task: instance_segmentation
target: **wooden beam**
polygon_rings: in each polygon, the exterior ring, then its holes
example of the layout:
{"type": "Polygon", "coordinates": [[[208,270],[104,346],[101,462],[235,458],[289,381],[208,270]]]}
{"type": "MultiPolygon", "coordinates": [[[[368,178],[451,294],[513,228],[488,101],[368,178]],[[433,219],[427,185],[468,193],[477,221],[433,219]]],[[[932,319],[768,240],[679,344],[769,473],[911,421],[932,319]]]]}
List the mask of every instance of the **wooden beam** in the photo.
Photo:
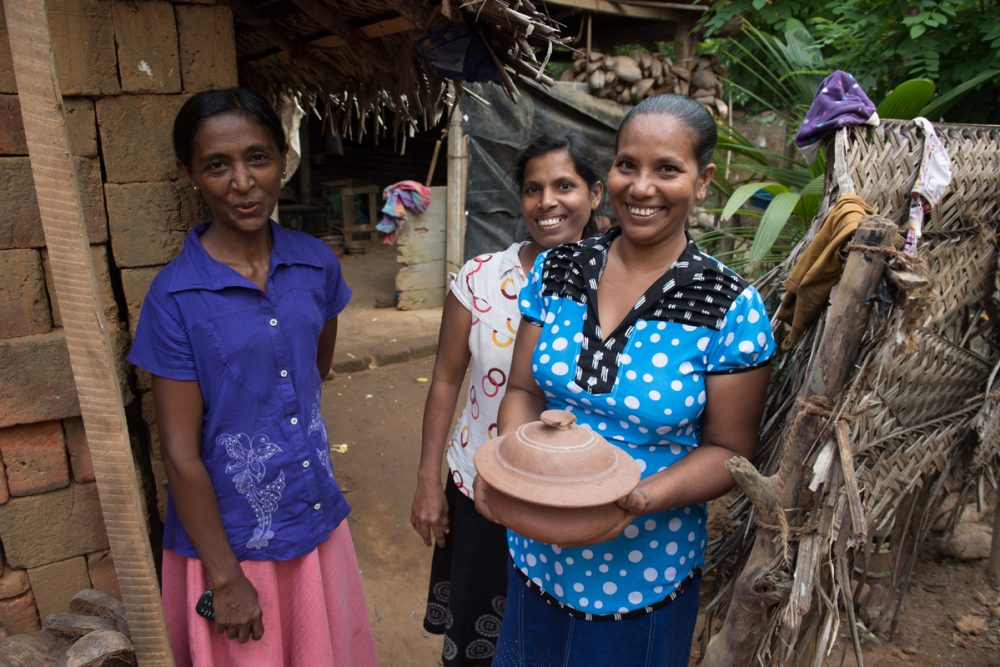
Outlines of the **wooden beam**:
{"type": "MultiPolygon", "coordinates": [[[[407,19],[403,17],[397,17],[363,26],[355,31],[366,38],[374,40],[397,33],[410,31],[415,29],[414,25],[407,19]]],[[[328,49],[340,48],[350,43],[349,39],[339,35],[333,34],[296,44],[301,47],[328,49]]],[[[272,53],[259,56],[253,56],[243,59],[248,62],[260,62],[265,64],[279,59],[281,55],[272,53]]]]}
{"type": "Polygon", "coordinates": [[[664,21],[690,20],[705,11],[705,7],[683,5],[679,3],[649,3],[635,4],[624,2],[615,2],[611,0],[546,0],[546,5],[565,7],[583,11],[629,17],[639,19],[650,19],[664,21]]]}
{"type": "Polygon", "coordinates": [[[173,665],[145,518],[144,497],[139,488],[118,379],[118,360],[110,335],[115,323],[105,321],[101,292],[93,265],[77,176],[71,156],[65,110],[55,67],[45,0],[4,0],[6,23],[35,189],[72,369],[108,537],[138,661],[142,667],[173,665]]]}

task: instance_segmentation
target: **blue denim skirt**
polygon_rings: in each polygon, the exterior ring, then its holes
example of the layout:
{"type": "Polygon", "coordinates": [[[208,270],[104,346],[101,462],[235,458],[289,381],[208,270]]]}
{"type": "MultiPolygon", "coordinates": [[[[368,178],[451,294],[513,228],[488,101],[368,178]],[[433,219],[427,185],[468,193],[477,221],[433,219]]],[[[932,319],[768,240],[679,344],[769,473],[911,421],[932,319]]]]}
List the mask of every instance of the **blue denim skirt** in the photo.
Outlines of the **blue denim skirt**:
{"type": "Polygon", "coordinates": [[[677,598],[647,614],[615,620],[587,620],[572,616],[545,601],[538,593],[528,588],[519,574],[509,565],[506,608],[492,667],[503,667],[688,667],[693,633],[697,617],[700,577],[693,578],[677,598]]]}

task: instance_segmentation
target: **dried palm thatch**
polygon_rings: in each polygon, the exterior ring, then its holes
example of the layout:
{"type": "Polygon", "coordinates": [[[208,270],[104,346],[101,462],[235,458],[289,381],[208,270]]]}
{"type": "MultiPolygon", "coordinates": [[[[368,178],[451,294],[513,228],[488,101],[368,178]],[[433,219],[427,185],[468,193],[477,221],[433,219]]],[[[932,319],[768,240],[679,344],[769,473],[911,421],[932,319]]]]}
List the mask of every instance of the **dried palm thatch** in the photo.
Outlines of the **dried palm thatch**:
{"type": "Polygon", "coordinates": [[[458,23],[482,38],[508,95],[516,96],[515,80],[518,76],[552,84],[544,69],[555,45],[563,43],[556,24],[541,7],[528,0],[445,0],[437,9],[417,0],[222,0],[234,10],[240,80],[276,99],[283,94],[296,97],[322,115],[340,135],[359,138],[367,131],[392,134],[434,126],[450,102],[446,81],[427,66],[415,48],[430,27],[446,22],[458,23]]]}
{"type": "MultiPolygon", "coordinates": [[[[949,477],[964,480],[966,494],[981,493],[984,481],[996,487],[1000,461],[1000,395],[996,381],[1000,357],[1000,276],[998,269],[998,229],[1000,225],[1000,127],[939,125],[936,130],[951,157],[954,177],[949,191],[927,222],[917,258],[901,255],[891,245],[876,249],[861,247],[857,239],[878,226],[878,220],[862,225],[828,310],[796,346],[776,361],[757,466],[767,477],[737,466],[734,472],[746,495],[733,506],[741,527],[715,544],[709,559],[724,585],[708,606],[709,620],[703,639],[703,665],[818,665],[831,650],[841,629],[848,630],[861,661],[856,601],[878,551],[891,553],[887,584],[896,605],[888,610],[887,626],[893,631],[918,550],[930,529],[949,477]],[[849,283],[865,262],[875,268],[870,288],[854,289],[849,283]],[[850,329],[856,329],[856,343],[844,344],[850,329]],[[842,378],[834,378],[836,363],[842,364],[842,378]]],[[[919,164],[924,139],[913,124],[890,120],[877,128],[850,128],[836,133],[826,185],[827,206],[841,193],[858,193],[879,213],[891,238],[906,221],[909,195],[919,164]]],[[[782,266],[759,285],[766,298],[775,298],[782,280],[806,247],[807,237],[782,266]]]]}

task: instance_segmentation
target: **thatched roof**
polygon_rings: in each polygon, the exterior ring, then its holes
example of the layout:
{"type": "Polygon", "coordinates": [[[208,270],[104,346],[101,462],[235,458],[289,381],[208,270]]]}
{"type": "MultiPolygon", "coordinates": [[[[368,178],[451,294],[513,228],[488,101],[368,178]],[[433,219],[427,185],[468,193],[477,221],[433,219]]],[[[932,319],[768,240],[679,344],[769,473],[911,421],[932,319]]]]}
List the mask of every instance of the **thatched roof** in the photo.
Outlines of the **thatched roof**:
{"type": "Polygon", "coordinates": [[[442,4],[410,0],[223,0],[234,12],[241,82],[276,97],[283,92],[302,96],[304,103],[317,109],[341,134],[357,136],[366,132],[391,132],[435,125],[448,102],[446,80],[429,67],[417,50],[418,42],[432,30],[450,22],[481,36],[509,94],[516,95],[514,81],[520,74],[550,84],[543,67],[554,45],[560,42],[558,27],[539,4],[526,0],[444,0],[442,4]]]}

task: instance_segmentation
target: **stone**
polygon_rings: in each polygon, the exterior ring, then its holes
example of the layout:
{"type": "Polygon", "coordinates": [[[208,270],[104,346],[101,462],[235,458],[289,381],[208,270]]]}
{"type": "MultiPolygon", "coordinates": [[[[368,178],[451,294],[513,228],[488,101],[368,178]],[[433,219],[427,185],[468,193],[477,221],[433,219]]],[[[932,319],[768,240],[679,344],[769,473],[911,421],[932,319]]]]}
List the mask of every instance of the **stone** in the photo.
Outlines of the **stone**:
{"type": "Polygon", "coordinates": [[[0,427],[68,418],[81,415],[64,335],[60,329],[49,333],[4,340],[0,340],[0,427]]]}
{"type": "Polygon", "coordinates": [[[109,630],[98,630],[84,636],[74,643],[56,663],[54,667],[133,667],[138,664],[134,647],[129,639],[121,633],[109,630]]]}
{"type": "Polygon", "coordinates": [[[982,560],[989,557],[992,538],[992,530],[987,526],[980,524],[962,522],[956,528],[953,535],[943,538],[939,549],[943,555],[964,561],[982,560]]]}
{"type": "Polygon", "coordinates": [[[4,93],[17,94],[17,89],[8,37],[4,15],[3,3],[0,3],[0,93],[4,93]]]}
{"type": "MultiPolygon", "coordinates": [[[[0,190],[5,194],[0,200],[0,249],[13,248],[39,248],[45,245],[44,235],[31,170],[30,159],[26,157],[0,158],[0,190]]],[[[107,221],[99,160],[91,158],[73,157],[81,195],[81,203],[87,227],[89,242],[94,243],[107,242],[107,221]]]]}
{"type": "Polygon", "coordinates": [[[411,354],[409,345],[407,341],[397,341],[383,344],[378,351],[373,354],[373,361],[375,366],[384,366],[389,364],[405,362],[411,359],[411,354]]]}
{"type": "Polygon", "coordinates": [[[17,95],[0,94],[0,155],[27,155],[27,147],[20,107],[17,95]]]}
{"type": "Polygon", "coordinates": [[[234,87],[238,84],[234,28],[234,20],[230,8],[222,6],[191,6],[175,5],[180,60],[181,76],[184,92],[192,93],[210,89],[234,87]]]}
{"type": "Polygon", "coordinates": [[[52,37],[53,52],[62,95],[113,95],[120,92],[112,15],[112,4],[103,0],[48,0],[47,6],[52,37]]]}
{"type": "Polygon", "coordinates": [[[108,549],[108,542],[96,485],[90,484],[72,484],[67,488],[42,494],[13,499],[0,506],[0,529],[8,565],[17,568],[32,568],[64,560],[68,558],[108,549]]]}
{"type": "Polygon", "coordinates": [[[371,355],[363,354],[358,354],[347,352],[335,352],[332,364],[332,369],[334,373],[343,374],[362,371],[368,369],[372,361],[371,355]]]}
{"type": "Polygon", "coordinates": [[[107,550],[87,555],[87,566],[91,585],[94,589],[108,593],[120,599],[121,594],[111,551],[107,550]]]}
{"type": "Polygon", "coordinates": [[[414,359],[436,355],[438,347],[438,338],[435,334],[411,339],[409,343],[412,358],[414,359]]]}
{"type": "Polygon", "coordinates": [[[974,636],[989,633],[989,627],[985,619],[981,616],[977,614],[967,614],[955,621],[955,629],[960,633],[964,635],[974,636]]]}
{"type": "Polygon", "coordinates": [[[130,93],[180,93],[181,81],[178,54],[178,37],[176,23],[171,3],[158,0],[152,0],[139,3],[116,0],[112,5],[119,76],[123,91],[130,93]]]}
{"type": "Polygon", "coordinates": [[[180,95],[131,95],[98,99],[96,103],[97,120],[108,183],[125,183],[171,181],[177,177],[176,159],[173,150],[171,129],[177,112],[187,97],[180,95]]]}
{"type": "Polygon", "coordinates": [[[51,330],[53,324],[46,287],[41,255],[36,249],[12,249],[0,251],[0,266],[4,267],[0,273],[0,338],[11,338],[34,334],[45,333],[51,330]]]}
{"type": "Polygon", "coordinates": [[[38,613],[32,593],[28,592],[15,598],[0,600],[0,624],[11,633],[24,633],[36,630],[40,627],[38,613]]]}
{"type": "Polygon", "coordinates": [[[86,437],[84,425],[81,418],[72,418],[62,422],[66,445],[70,460],[70,465],[74,481],[79,483],[86,482],[91,482],[95,480],[92,461],[86,437]]]}
{"type": "Polygon", "coordinates": [[[156,266],[167,263],[179,253],[187,233],[199,220],[201,212],[200,201],[189,188],[184,188],[173,182],[157,182],[153,183],[107,184],[106,188],[113,254],[117,266],[125,268],[156,266]]]}
{"type": "Polygon", "coordinates": [[[134,269],[121,269],[121,278],[127,309],[129,333],[134,337],[140,315],[143,302],[153,280],[163,266],[154,266],[134,269]]]}
{"type": "Polygon", "coordinates": [[[60,636],[75,640],[91,632],[113,630],[115,629],[113,623],[109,620],[89,615],[62,612],[47,614],[43,619],[42,624],[43,628],[60,636]]]}
{"type": "Polygon", "coordinates": [[[79,591],[72,597],[69,607],[70,611],[74,613],[95,616],[111,621],[119,631],[127,636],[129,632],[124,604],[118,598],[108,593],[90,588],[86,588],[79,591]]]}
{"type": "Polygon", "coordinates": [[[12,635],[0,642],[0,664],[4,667],[52,667],[70,644],[67,640],[47,631],[37,629],[33,631],[12,635]]]}
{"type": "Polygon", "coordinates": [[[85,557],[80,556],[27,570],[39,615],[43,618],[52,613],[66,612],[70,608],[70,603],[76,593],[82,589],[89,588],[90,584],[85,557]]]}
{"type": "Polygon", "coordinates": [[[30,588],[30,584],[27,571],[18,569],[6,568],[3,574],[0,578],[0,599],[8,599],[20,596],[27,592],[30,588]]]}
{"type": "MultiPolygon", "coordinates": [[[[106,322],[112,325],[118,321],[118,305],[111,282],[108,249],[106,245],[90,245],[91,261],[99,290],[99,297],[106,322]]],[[[53,324],[58,327],[63,327],[61,313],[59,307],[57,290],[53,279],[47,250],[42,252],[46,284],[51,303],[53,324]]]]}
{"type": "Polygon", "coordinates": [[[6,469],[7,482],[10,495],[15,497],[31,495],[65,487],[69,484],[69,473],[66,458],[66,451],[61,425],[56,420],[42,423],[16,426],[0,429],[0,449],[6,469]]]}

